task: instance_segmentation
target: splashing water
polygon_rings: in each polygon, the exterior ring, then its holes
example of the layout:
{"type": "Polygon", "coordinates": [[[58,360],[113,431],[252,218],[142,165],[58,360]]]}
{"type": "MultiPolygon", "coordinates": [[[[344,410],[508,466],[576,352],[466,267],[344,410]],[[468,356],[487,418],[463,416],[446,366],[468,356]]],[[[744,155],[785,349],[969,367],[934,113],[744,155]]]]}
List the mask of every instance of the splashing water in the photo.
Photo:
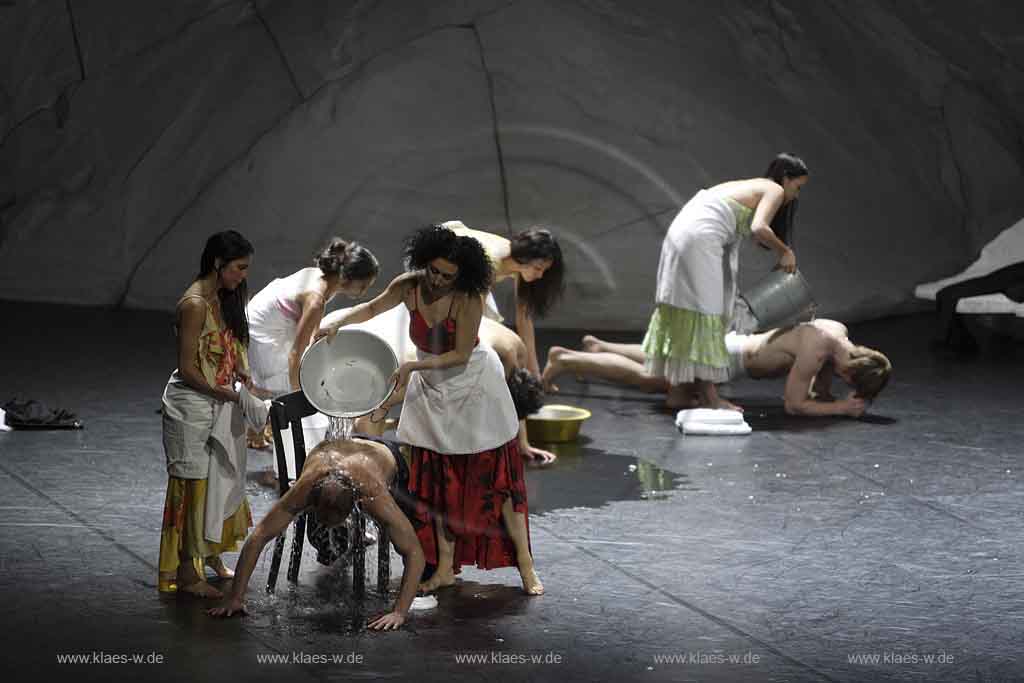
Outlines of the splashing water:
{"type": "Polygon", "coordinates": [[[329,425],[326,436],[328,440],[351,440],[353,431],[355,419],[343,417],[331,417],[329,420],[329,425]]]}

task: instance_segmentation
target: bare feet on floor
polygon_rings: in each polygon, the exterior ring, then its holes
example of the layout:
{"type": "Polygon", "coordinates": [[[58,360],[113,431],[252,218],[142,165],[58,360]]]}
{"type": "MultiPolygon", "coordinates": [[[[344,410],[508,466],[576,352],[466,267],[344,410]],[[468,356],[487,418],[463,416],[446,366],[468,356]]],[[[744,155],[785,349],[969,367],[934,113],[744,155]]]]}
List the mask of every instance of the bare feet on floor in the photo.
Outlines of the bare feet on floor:
{"type": "Polygon", "coordinates": [[[257,476],[257,481],[261,486],[274,487],[278,486],[278,477],[273,469],[264,469],[257,476]]]}
{"type": "Polygon", "coordinates": [[[455,578],[454,574],[451,570],[445,571],[438,570],[426,581],[420,583],[418,590],[424,593],[430,593],[442,587],[450,586],[455,584],[455,578]]]}
{"type": "Polygon", "coordinates": [[[531,559],[528,563],[525,563],[518,568],[521,576],[524,591],[529,595],[540,595],[544,593],[544,587],[536,573],[531,559]]]}
{"type": "Polygon", "coordinates": [[[553,346],[548,350],[547,362],[541,376],[541,382],[546,392],[551,393],[558,393],[558,387],[553,382],[556,377],[564,372],[564,368],[562,359],[570,351],[563,347],[557,346],[553,346]]]}
{"type": "Polygon", "coordinates": [[[693,395],[689,395],[687,396],[674,399],[670,397],[666,399],[665,406],[668,410],[675,411],[687,409],[692,409],[700,407],[702,406],[698,397],[693,395]]]}
{"type": "Polygon", "coordinates": [[[701,407],[717,409],[733,410],[739,412],[744,412],[743,408],[720,397],[715,401],[701,407]]]}
{"type": "Polygon", "coordinates": [[[198,581],[187,585],[179,579],[178,588],[179,593],[187,593],[196,597],[207,599],[220,599],[224,597],[222,592],[209,584],[205,581],[198,581]]]}
{"type": "Polygon", "coordinates": [[[232,579],[235,575],[234,571],[225,566],[222,559],[219,557],[212,557],[210,558],[206,558],[205,565],[214,571],[218,578],[223,579],[232,579]]]}

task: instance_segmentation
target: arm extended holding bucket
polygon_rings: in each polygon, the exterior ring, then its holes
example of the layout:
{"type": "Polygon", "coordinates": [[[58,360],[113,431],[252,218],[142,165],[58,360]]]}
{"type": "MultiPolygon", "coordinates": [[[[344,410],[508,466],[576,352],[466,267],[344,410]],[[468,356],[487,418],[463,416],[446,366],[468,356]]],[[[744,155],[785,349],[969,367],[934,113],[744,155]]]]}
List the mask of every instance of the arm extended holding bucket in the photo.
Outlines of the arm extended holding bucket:
{"type": "Polygon", "coordinates": [[[300,297],[301,307],[301,313],[295,337],[288,358],[289,379],[292,391],[296,391],[300,389],[299,372],[302,356],[306,349],[312,341],[314,334],[318,329],[325,312],[325,299],[317,292],[308,292],[300,297]]]}
{"type": "Polygon", "coordinates": [[[364,323],[385,312],[394,308],[402,303],[409,288],[415,284],[417,276],[413,273],[405,273],[395,278],[382,293],[371,301],[362,303],[347,309],[341,316],[328,326],[321,326],[316,333],[315,339],[326,337],[331,341],[340,328],[351,324],[364,323]]]}
{"type": "Polygon", "coordinates": [[[758,184],[763,186],[761,196],[757,204],[751,225],[752,236],[759,244],[776,252],[779,258],[777,267],[789,273],[796,272],[796,261],[794,252],[777,236],[770,226],[771,222],[782,205],[784,198],[784,189],[775,182],[765,179],[758,184]]]}

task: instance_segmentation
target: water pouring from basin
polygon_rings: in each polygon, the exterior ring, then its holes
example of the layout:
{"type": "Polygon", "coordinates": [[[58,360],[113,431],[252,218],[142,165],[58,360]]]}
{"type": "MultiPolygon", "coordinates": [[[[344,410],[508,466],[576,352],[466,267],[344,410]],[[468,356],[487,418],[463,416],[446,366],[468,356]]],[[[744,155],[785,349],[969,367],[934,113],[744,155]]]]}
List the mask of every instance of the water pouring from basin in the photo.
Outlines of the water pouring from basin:
{"type": "Polygon", "coordinates": [[[385,402],[395,388],[392,378],[398,366],[397,358],[389,345],[378,336],[368,331],[342,328],[332,340],[320,339],[307,349],[301,360],[299,375],[301,389],[311,404],[322,413],[330,417],[327,439],[350,439],[356,418],[369,414],[385,402]]]}

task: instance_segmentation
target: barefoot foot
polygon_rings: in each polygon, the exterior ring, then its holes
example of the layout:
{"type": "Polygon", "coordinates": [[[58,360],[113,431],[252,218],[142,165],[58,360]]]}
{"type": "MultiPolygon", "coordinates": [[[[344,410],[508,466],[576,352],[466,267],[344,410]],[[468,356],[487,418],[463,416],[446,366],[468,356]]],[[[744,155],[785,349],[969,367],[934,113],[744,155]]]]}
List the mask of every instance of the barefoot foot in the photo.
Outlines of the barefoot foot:
{"type": "Polygon", "coordinates": [[[554,346],[549,349],[547,357],[547,362],[541,377],[542,384],[546,392],[551,393],[558,393],[558,388],[553,382],[556,377],[564,372],[563,358],[570,350],[559,346],[554,346]]]}
{"type": "Polygon", "coordinates": [[[274,487],[278,486],[278,477],[273,469],[264,469],[257,476],[257,481],[259,485],[267,487],[274,487]]]}
{"type": "Polygon", "coordinates": [[[683,397],[675,398],[670,397],[666,399],[665,404],[666,409],[673,411],[677,411],[687,409],[692,409],[702,407],[698,397],[691,395],[683,397]]]}
{"type": "Polygon", "coordinates": [[[592,335],[585,335],[582,339],[582,346],[584,351],[592,353],[603,352],[603,341],[592,335]]]}
{"type": "Polygon", "coordinates": [[[221,599],[224,597],[222,592],[204,581],[199,581],[188,585],[184,585],[179,581],[178,593],[184,592],[199,598],[210,599],[221,599]]]}
{"type": "Polygon", "coordinates": [[[214,557],[206,558],[205,565],[214,571],[218,578],[223,579],[232,579],[235,575],[234,571],[225,566],[222,559],[219,557],[214,557]]]}
{"type": "Polygon", "coordinates": [[[745,411],[743,408],[720,397],[718,399],[709,403],[705,407],[715,409],[733,410],[741,413],[745,411]]]}
{"type": "Polygon", "coordinates": [[[536,573],[531,561],[529,567],[520,567],[519,571],[521,576],[524,592],[530,595],[540,595],[544,593],[544,587],[536,573]]]}
{"type": "Polygon", "coordinates": [[[420,583],[418,590],[424,593],[430,593],[442,587],[450,586],[455,584],[455,577],[452,571],[437,571],[427,581],[420,583]]]}

